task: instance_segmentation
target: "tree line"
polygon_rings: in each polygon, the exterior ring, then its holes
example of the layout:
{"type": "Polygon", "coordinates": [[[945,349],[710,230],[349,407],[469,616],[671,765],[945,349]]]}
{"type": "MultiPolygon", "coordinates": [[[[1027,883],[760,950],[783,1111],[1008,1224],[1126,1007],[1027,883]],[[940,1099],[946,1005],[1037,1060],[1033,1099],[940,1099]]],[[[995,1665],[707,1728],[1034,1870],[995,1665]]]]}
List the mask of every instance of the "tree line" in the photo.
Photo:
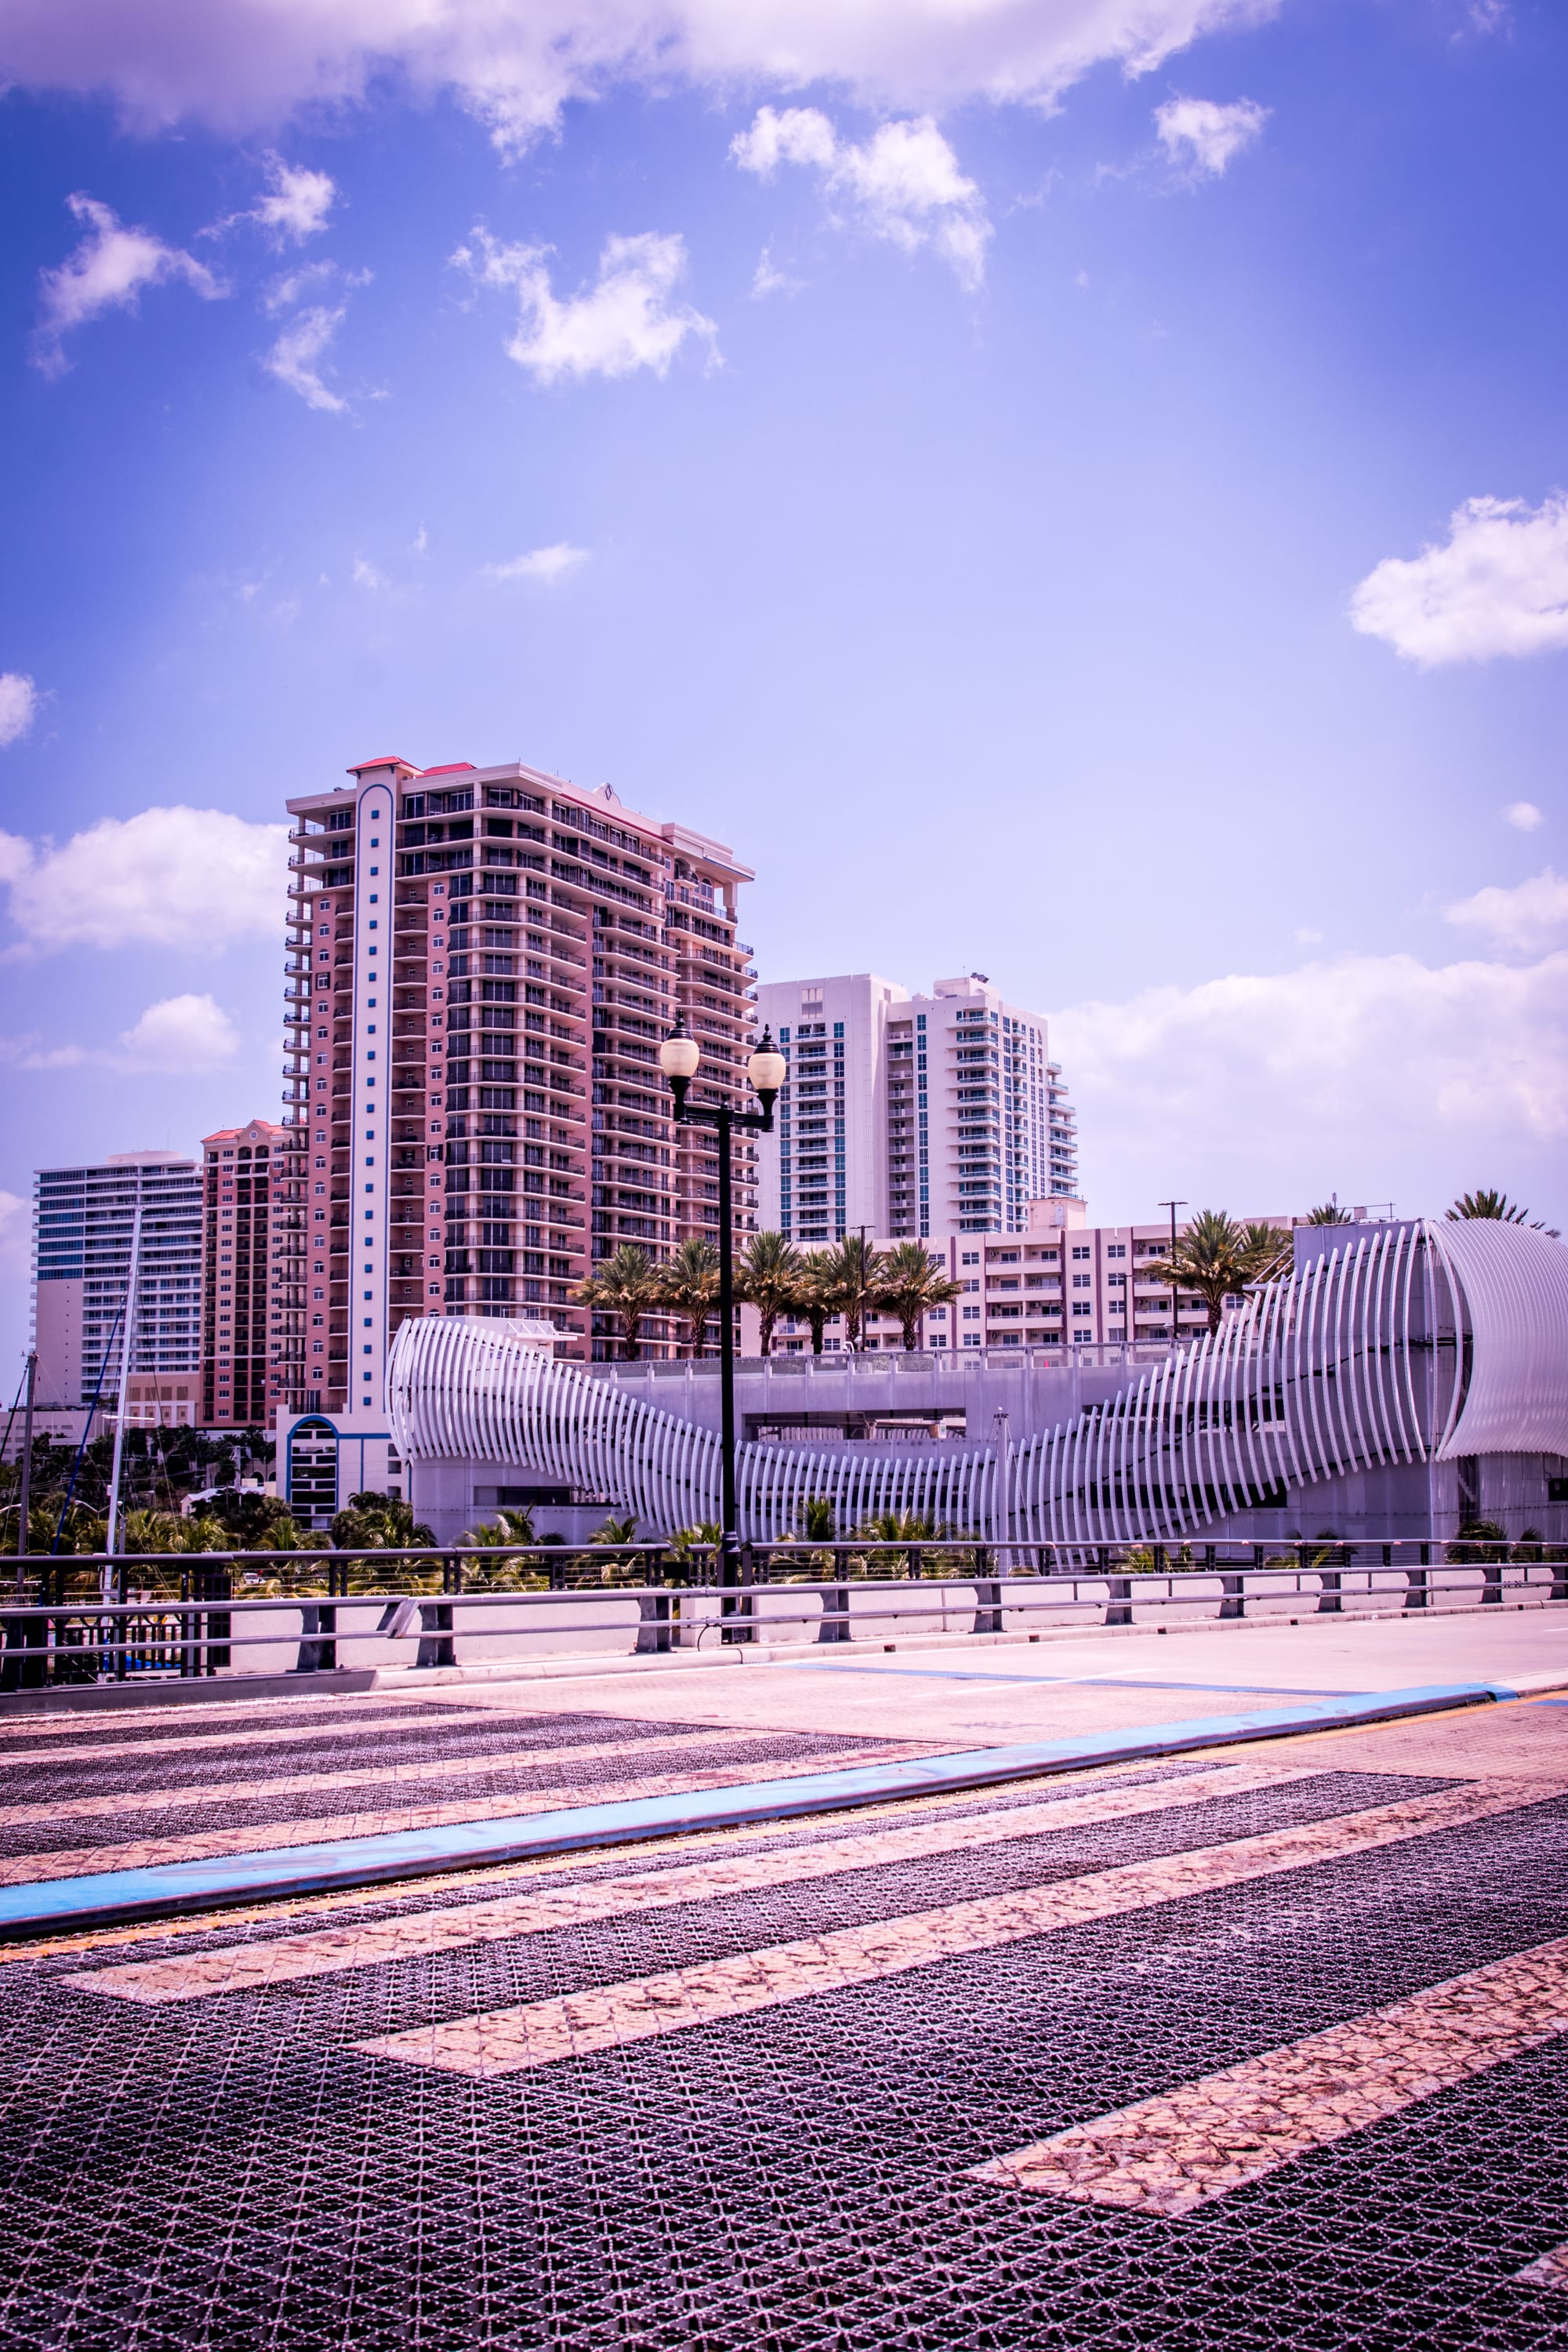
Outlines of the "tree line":
{"type": "MultiPolygon", "coordinates": [[[[771,1355],[778,1320],[785,1316],[804,1321],[810,1330],[814,1354],[822,1354],[826,1323],[842,1315],[849,1346],[858,1346],[868,1314],[890,1311],[900,1321],[904,1349],[916,1349],[921,1316],[959,1297],[960,1288],[923,1243],[910,1240],[880,1251],[857,1234],[823,1249],[801,1250],[775,1231],[751,1235],[736,1254],[734,1275],[735,1297],[757,1309],[761,1354],[771,1355]]],[[[719,1298],[720,1264],[717,1247],[704,1239],[690,1239],[663,1262],[636,1244],[624,1244],[598,1265],[574,1296],[612,1324],[626,1360],[638,1359],[643,1322],[655,1316],[671,1316],[678,1325],[678,1348],[694,1358],[702,1354],[719,1298]]]]}
{"type": "MultiPolygon", "coordinates": [[[[823,1248],[802,1250],[775,1231],[749,1236],[735,1256],[735,1297],[757,1309],[761,1355],[772,1354],[777,1321],[787,1317],[807,1324],[815,1355],[824,1351],[826,1324],[842,1315],[848,1346],[858,1347],[868,1314],[889,1311],[899,1318],[904,1349],[916,1350],[921,1317],[960,1297],[960,1288],[922,1241],[905,1241],[880,1251],[857,1234],[823,1248]]],[[[638,1359],[643,1322],[665,1315],[678,1322],[678,1347],[693,1358],[702,1354],[718,1302],[720,1254],[710,1242],[694,1237],[662,1262],[637,1244],[623,1244],[576,1290],[575,1298],[612,1323],[627,1361],[638,1359]]],[[[1237,1221],[1222,1210],[1204,1210],[1190,1221],[1163,1255],[1138,1265],[1135,1275],[1203,1304],[1210,1333],[1219,1329],[1226,1303],[1289,1271],[1293,1255],[1290,1233],[1262,1221],[1237,1221]]],[[[1449,1221],[1476,1218],[1524,1224],[1529,1214],[1499,1191],[1485,1188],[1461,1195],[1445,1213],[1449,1221]]],[[[1302,1222],[1314,1226],[1346,1223],[1346,1213],[1332,1200],[1313,1208],[1302,1222]]]]}

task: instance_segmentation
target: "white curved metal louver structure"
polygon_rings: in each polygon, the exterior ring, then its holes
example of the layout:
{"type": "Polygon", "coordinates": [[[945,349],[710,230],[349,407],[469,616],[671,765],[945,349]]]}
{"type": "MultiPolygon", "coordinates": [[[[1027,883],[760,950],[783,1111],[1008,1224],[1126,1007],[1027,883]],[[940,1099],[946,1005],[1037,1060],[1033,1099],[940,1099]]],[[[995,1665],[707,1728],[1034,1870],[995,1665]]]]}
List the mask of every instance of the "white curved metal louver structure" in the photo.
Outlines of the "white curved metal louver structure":
{"type": "MultiPolygon", "coordinates": [[[[469,1458],[525,1466],[543,1477],[608,1497],[646,1529],[671,1530],[717,1519],[721,1508],[719,1433],[621,1392],[612,1381],[522,1347],[500,1322],[431,1318],[403,1324],[396,1335],[388,1363],[389,1415],[395,1442],[405,1460],[469,1458]]],[[[913,1513],[944,1528],[990,1528],[995,1511],[996,1466],[991,1452],[946,1445],[886,1455],[858,1446],[854,1457],[747,1443],[738,1450],[738,1500],[742,1532],[759,1539],[793,1532],[807,1497],[830,1496],[841,1527],[883,1512],[913,1513]]]]}
{"type": "MultiPolygon", "coordinates": [[[[1498,1452],[1568,1455],[1568,1252],[1542,1234],[1481,1221],[1385,1225],[1269,1285],[1211,1336],[1179,1350],[1105,1402],[1008,1448],[837,1446],[829,1451],[747,1442],[738,1451],[741,1531],[762,1540],[797,1533],[805,1500],[827,1497],[842,1529],[885,1512],[913,1515],[946,1533],[1060,1544],[1180,1540],[1234,1516],[1283,1504],[1290,1491],[1363,1469],[1498,1452]]],[[[469,1459],[513,1465],[610,1499],[645,1528],[668,1531],[718,1517],[718,1433],[619,1390],[614,1380],[529,1349],[500,1322],[427,1318],[400,1327],[388,1365],[393,1434],[405,1461],[469,1459]]]]}

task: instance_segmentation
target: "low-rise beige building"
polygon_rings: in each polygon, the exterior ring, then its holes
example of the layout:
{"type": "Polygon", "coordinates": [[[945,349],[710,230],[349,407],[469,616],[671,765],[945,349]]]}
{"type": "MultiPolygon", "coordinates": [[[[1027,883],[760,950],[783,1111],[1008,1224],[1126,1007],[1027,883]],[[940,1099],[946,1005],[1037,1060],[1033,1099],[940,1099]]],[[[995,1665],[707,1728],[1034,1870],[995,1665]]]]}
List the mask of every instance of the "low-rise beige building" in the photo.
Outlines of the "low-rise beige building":
{"type": "MultiPolygon", "coordinates": [[[[1164,1346],[1200,1335],[1207,1325],[1207,1307],[1194,1294],[1182,1293],[1173,1303],[1170,1287],[1151,1279],[1144,1269],[1167,1253],[1172,1234],[1168,1221],[1093,1226],[1083,1201],[1055,1198],[1031,1202],[1024,1231],[931,1235],[927,1244],[933,1261],[960,1286],[952,1305],[931,1309],[921,1322],[920,1346],[927,1350],[1136,1344],[1164,1346]]],[[[902,1348],[901,1327],[890,1313],[868,1316],[865,1345],[871,1350],[902,1348]]],[[[812,1344],[806,1325],[784,1318],[776,1329],[775,1347],[785,1352],[807,1351],[812,1344]]],[[[845,1345],[843,1319],[834,1318],[824,1344],[834,1350],[845,1345]]],[[[1293,1220],[1277,1213],[1265,1220],[1288,1232],[1293,1220]]],[[[743,1328],[755,1348],[754,1318],[748,1313],[743,1328]]]]}

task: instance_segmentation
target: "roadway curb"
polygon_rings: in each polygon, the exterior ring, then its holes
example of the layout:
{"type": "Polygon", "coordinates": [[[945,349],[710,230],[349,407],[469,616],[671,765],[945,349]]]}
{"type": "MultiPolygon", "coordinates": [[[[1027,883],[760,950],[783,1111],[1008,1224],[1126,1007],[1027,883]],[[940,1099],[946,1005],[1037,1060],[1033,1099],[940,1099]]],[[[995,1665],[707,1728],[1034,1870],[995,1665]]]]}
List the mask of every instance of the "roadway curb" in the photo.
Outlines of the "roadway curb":
{"type": "Polygon", "coordinates": [[[1382,1722],[1519,1697],[1511,1686],[1479,1684],[1415,1687],[1243,1716],[1221,1717],[916,1759],[800,1777],[414,1831],[0,1887],[0,1940],[195,1912],[245,1901],[299,1895],[708,1830],[737,1827],[1113,1764],[1155,1759],[1193,1750],[1382,1722]]]}

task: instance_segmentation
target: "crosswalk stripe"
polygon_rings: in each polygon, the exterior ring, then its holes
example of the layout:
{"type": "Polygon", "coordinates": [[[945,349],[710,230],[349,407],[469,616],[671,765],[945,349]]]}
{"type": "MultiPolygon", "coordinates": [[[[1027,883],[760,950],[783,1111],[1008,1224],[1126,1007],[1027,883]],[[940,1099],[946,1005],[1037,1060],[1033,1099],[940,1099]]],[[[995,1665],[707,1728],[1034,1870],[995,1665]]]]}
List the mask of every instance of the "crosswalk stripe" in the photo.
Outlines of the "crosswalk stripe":
{"type": "MultiPolygon", "coordinates": [[[[389,1885],[380,1882],[245,1902],[215,1911],[63,1931],[57,1936],[0,1944],[0,1968],[25,1961],[101,1953],[173,1938],[201,1938],[230,1928],[262,1924],[276,1928],[294,1920],[334,1916],[451,1890],[452,1870],[437,1860],[426,1875],[389,1885]]],[[[648,1847],[642,1839],[594,1847],[591,1856],[571,1848],[464,1868],[462,1885],[470,1895],[489,1887],[533,1885],[584,1868],[584,1860],[642,1868],[648,1864],[648,1847]]],[[[926,1818],[975,1806],[976,1790],[963,1787],[912,1800],[900,1794],[854,1809],[859,1824],[909,1818],[913,1801],[926,1818]]],[[[714,1849],[715,1831],[698,1826],[660,1839],[657,1850],[660,1863],[671,1863],[688,1854],[709,1855],[714,1849]]],[[[1074,1773],[1070,1782],[1053,1781],[1052,1788],[1082,1791],[1120,1785],[1128,1768],[1114,1764],[1074,1773]]],[[[1276,1757],[1310,1753],[1326,1734],[1280,1745],[1268,1751],[1276,1757]]],[[[738,1833],[749,1837],[799,1827],[790,1819],[746,1825],[738,1833]]],[[[1210,1769],[1184,1762],[1181,1774],[1210,1769]]]]}
{"type": "Polygon", "coordinates": [[[1272,1762],[1218,1767],[1175,1784],[1157,1783],[1052,1799],[982,1816],[943,1817],[754,1854],[710,1860],[571,1887],[529,1891],[489,1903],[471,1904],[235,1947],[78,1972],[63,1980],[89,1990],[155,2004],[237,1991],[781,1885],[1193,1805],[1319,1776],[1312,1764],[1283,1769],[1272,1762]]]}
{"type": "MultiPolygon", "coordinates": [[[[755,1778],[756,1766],[742,1763],[724,1769],[631,1776],[589,1786],[573,1783],[489,1799],[475,1797],[436,1805],[411,1806],[206,1831],[139,1841],[9,1856],[0,1859],[0,1885],[15,1885],[257,1852],[259,1840],[268,1851],[470,1822],[510,1819],[560,1809],[743,1786],[755,1778]]],[[[849,1751],[768,1763],[769,1781],[797,1778],[865,1762],[865,1748],[859,1745],[849,1751]]],[[[929,1742],[905,1748],[878,1749],[879,1765],[931,1754],[929,1742]]]]}
{"type": "MultiPolygon", "coordinates": [[[[111,1727],[123,1736],[72,1747],[53,1744],[35,1748],[0,1750],[5,1765],[116,1762],[128,1758],[139,1762],[146,1757],[199,1755],[213,1748],[226,1751],[265,1746],[299,1746],[313,1741],[373,1741],[384,1736],[400,1741],[412,1733],[426,1738],[447,1730],[502,1729],[510,1723],[527,1722],[553,1728],[553,1717],[542,1717],[537,1707],[478,1706],[433,1714],[427,1701],[399,1700],[400,1717],[366,1722],[351,1718],[342,1725],[312,1721],[154,1737],[141,1736],[140,1713],[134,1722],[122,1718],[111,1727]]],[[[159,1720],[166,1720],[171,1709],[156,1710],[159,1720]]]]}
{"type": "Polygon", "coordinates": [[[971,2177],[992,2184],[1175,2219],[1266,2176],[1314,2148],[1332,2144],[1568,2032],[1568,1940],[1565,1937],[1431,1987],[1412,1997],[973,2168],[971,2177]]]}
{"type": "Polygon", "coordinates": [[[426,2025],[355,2043],[363,2053],[487,2079],[864,1984],[1026,1938],[1359,1853],[1535,1803],[1568,1790],[1568,1783],[1497,1778],[1319,1822],[1116,1868],[1042,1887],[965,1901],[563,1997],[426,2025]]]}
{"type": "MultiPolygon", "coordinates": [[[[632,1740],[623,1737],[597,1743],[517,1748],[486,1754],[380,1762],[373,1765],[307,1769],[266,1779],[224,1782],[194,1782],[179,1788],[104,1792],[56,1801],[0,1806],[0,1828],[63,1821],[100,1819],[204,1805],[245,1803],[304,1793],[468,1778],[531,1768],[669,1756],[683,1750],[696,1754],[711,1743],[691,1734],[669,1733],[632,1740]]],[[[717,1735],[742,1748],[776,1741],[778,1734],[763,1728],[717,1735]]]]}
{"type": "Polygon", "coordinates": [[[1551,2249],[1514,2275],[1518,2283],[1528,2284],[1559,2291],[1568,2292],[1568,2242],[1551,2249]]]}

